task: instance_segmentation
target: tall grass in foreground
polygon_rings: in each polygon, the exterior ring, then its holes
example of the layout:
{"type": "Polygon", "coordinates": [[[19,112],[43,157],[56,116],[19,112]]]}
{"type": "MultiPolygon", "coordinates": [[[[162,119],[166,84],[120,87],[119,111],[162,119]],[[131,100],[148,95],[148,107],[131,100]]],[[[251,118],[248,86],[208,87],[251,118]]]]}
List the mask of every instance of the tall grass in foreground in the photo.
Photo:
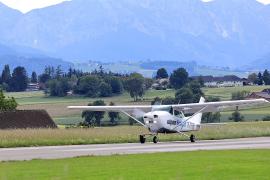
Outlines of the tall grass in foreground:
{"type": "MultiPolygon", "coordinates": [[[[145,128],[138,126],[117,126],[115,127],[89,128],[89,129],[78,128],[64,129],[46,129],[4,130],[0,130],[0,147],[11,147],[34,146],[57,145],[67,145],[84,144],[117,143],[129,143],[138,142],[138,135],[142,133],[147,133],[147,130],[145,128]]],[[[219,139],[238,138],[249,137],[270,136],[270,122],[244,122],[242,123],[230,123],[226,125],[214,125],[210,126],[202,127],[201,131],[195,132],[194,133],[198,139],[219,139]]],[[[174,134],[166,135],[160,134],[160,141],[166,141],[187,140],[187,138],[182,136],[178,134],[174,134]]]]}

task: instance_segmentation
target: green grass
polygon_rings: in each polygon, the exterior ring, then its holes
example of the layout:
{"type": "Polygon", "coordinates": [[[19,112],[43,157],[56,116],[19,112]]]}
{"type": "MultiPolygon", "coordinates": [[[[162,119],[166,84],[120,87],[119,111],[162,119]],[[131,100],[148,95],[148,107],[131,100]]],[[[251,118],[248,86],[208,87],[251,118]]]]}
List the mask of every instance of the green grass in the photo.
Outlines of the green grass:
{"type": "Polygon", "coordinates": [[[131,155],[121,155],[90,157],[84,157],[55,160],[36,160],[21,162],[4,162],[0,163],[0,178],[3,179],[62,179],[206,179],[213,180],[222,179],[226,180],[231,179],[241,179],[245,180],[250,179],[261,179],[259,180],[269,179],[270,157],[270,150],[227,150],[225,151],[206,151],[184,152],[162,153],[131,155]]]}
{"type": "MultiPolygon", "coordinates": [[[[238,111],[244,116],[244,121],[249,121],[262,120],[265,116],[269,116],[270,114],[270,106],[266,106],[268,107],[263,107],[247,109],[242,110],[238,111]]],[[[222,120],[224,122],[229,120],[227,119],[231,116],[232,112],[233,111],[228,111],[224,112],[221,112],[221,122],[222,120]]]]}
{"type": "MultiPolygon", "coordinates": [[[[149,132],[144,127],[140,126],[116,126],[114,127],[86,128],[52,129],[25,129],[9,130],[0,130],[0,148],[7,147],[39,146],[52,145],[60,145],[83,144],[93,144],[116,143],[129,143],[138,142],[138,135],[144,133],[149,132]]],[[[246,122],[244,123],[229,123],[226,125],[203,126],[201,130],[194,133],[199,140],[208,139],[227,139],[236,138],[253,137],[270,136],[270,122],[246,122]]],[[[187,140],[187,138],[178,134],[167,134],[169,135],[159,134],[160,141],[166,141],[187,140]]]]}
{"type": "MultiPolygon", "coordinates": [[[[122,94],[123,95],[106,98],[89,98],[81,96],[67,97],[46,97],[42,91],[38,91],[36,92],[27,92],[9,93],[5,93],[6,96],[16,98],[16,99],[20,105],[39,104],[44,104],[49,103],[47,104],[56,103],[63,103],[82,102],[86,102],[93,101],[97,99],[103,99],[106,101],[114,101],[118,103],[132,103],[132,99],[127,92],[122,94]]],[[[266,88],[270,88],[270,86],[247,86],[243,87],[237,87],[215,88],[203,88],[203,90],[206,96],[214,96],[219,97],[223,100],[230,100],[231,98],[231,94],[234,92],[243,90],[252,92],[255,91],[260,91],[266,88]]],[[[144,98],[143,98],[145,102],[149,102],[158,96],[159,97],[165,97],[169,96],[174,97],[175,93],[175,90],[150,90],[145,92],[144,98]]]]}
{"type": "Polygon", "coordinates": [[[250,92],[259,92],[263,90],[263,89],[270,88],[270,86],[246,86],[242,87],[230,87],[212,88],[203,88],[203,92],[204,92],[206,96],[212,96],[219,97],[223,100],[229,100],[231,99],[231,95],[233,92],[242,91],[244,90],[250,92]]]}
{"type": "MultiPolygon", "coordinates": [[[[42,91],[38,91],[36,92],[26,92],[10,93],[6,93],[4,94],[8,97],[14,97],[21,106],[25,105],[46,104],[57,104],[64,103],[85,102],[89,102],[94,101],[98,99],[102,99],[107,102],[109,102],[113,101],[119,103],[133,103],[133,98],[131,98],[127,92],[126,92],[121,95],[105,98],[90,98],[82,96],[78,96],[58,97],[46,97],[42,91]]],[[[155,97],[159,96],[160,97],[165,97],[170,96],[174,97],[175,91],[176,90],[164,90],[166,91],[149,90],[148,92],[147,90],[143,98],[143,102],[148,102],[152,101],[155,97]]]]}

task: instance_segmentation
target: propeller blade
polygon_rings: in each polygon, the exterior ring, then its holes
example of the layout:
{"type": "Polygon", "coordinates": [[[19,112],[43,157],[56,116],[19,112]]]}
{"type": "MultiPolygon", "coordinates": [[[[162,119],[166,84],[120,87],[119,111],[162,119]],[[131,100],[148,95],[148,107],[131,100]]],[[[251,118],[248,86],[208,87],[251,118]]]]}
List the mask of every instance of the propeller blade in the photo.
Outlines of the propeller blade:
{"type": "Polygon", "coordinates": [[[140,118],[144,116],[145,112],[139,109],[134,109],[132,114],[137,118],[140,118]]]}

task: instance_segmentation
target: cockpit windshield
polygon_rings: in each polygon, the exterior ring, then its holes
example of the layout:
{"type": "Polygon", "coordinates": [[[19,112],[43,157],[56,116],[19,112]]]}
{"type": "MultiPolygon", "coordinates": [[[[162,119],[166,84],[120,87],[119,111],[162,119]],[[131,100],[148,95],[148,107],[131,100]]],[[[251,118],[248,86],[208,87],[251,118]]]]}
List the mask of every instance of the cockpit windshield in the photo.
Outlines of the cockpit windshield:
{"type": "Polygon", "coordinates": [[[173,114],[173,110],[172,106],[168,105],[168,106],[161,105],[163,106],[156,105],[158,106],[153,106],[152,109],[152,111],[165,111],[171,113],[169,114],[173,114]]]}
{"type": "Polygon", "coordinates": [[[173,109],[171,105],[168,105],[164,106],[166,105],[159,106],[161,105],[157,105],[152,107],[152,111],[165,111],[170,113],[171,114],[181,118],[184,118],[185,116],[183,113],[173,109]]]}

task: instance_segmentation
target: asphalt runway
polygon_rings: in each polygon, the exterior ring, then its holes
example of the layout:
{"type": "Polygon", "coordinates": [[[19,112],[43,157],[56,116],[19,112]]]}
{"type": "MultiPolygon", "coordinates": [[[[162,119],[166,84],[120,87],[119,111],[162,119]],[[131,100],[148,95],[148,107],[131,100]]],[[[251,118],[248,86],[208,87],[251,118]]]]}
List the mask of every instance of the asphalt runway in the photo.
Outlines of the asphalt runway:
{"type": "Polygon", "coordinates": [[[53,159],[68,158],[82,156],[92,155],[97,156],[101,155],[124,154],[154,153],[159,152],[169,152],[186,151],[209,150],[217,150],[240,149],[270,149],[270,137],[261,137],[257,138],[230,139],[226,140],[208,140],[198,141],[194,143],[186,142],[160,142],[157,144],[149,143],[141,144],[137,143],[115,144],[84,145],[55,146],[33,147],[11,148],[0,148],[0,161],[21,160],[44,159],[53,159]]]}

